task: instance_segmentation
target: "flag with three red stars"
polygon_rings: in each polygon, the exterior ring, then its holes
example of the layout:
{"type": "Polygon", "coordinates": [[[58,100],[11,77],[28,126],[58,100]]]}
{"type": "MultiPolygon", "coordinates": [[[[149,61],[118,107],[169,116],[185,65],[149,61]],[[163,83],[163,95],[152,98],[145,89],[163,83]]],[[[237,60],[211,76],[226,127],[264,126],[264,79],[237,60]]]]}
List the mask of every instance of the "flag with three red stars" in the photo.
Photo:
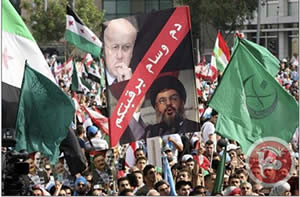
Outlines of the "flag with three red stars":
{"type": "Polygon", "coordinates": [[[65,39],[69,42],[75,45],[75,46],[83,51],[90,53],[95,56],[99,56],[101,52],[102,47],[102,43],[99,39],[82,21],[71,8],[70,6],[67,6],[66,22],[66,26],[65,39]]]}

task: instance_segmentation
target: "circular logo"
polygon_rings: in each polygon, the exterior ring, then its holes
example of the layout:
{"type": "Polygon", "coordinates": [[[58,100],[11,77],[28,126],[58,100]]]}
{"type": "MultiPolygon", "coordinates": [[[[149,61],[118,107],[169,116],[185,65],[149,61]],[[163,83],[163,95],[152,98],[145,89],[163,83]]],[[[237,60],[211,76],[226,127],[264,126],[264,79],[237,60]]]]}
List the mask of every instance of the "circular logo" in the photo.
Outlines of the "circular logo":
{"type": "Polygon", "coordinates": [[[246,165],[249,172],[250,178],[254,181],[262,184],[266,187],[272,187],[280,181],[286,181],[291,177],[294,166],[293,160],[292,153],[287,143],[279,138],[273,137],[266,137],[259,140],[251,146],[247,153],[246,165]]]}

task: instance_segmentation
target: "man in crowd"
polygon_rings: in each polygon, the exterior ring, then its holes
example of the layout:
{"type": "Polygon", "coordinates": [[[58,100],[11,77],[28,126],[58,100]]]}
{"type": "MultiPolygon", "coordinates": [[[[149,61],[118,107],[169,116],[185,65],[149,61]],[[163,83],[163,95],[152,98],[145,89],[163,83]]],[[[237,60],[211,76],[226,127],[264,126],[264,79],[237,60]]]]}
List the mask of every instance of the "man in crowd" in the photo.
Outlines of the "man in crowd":
{"type": "Polygon", "coordinates": [[[189,196],[190,193],[192,188],[192,183],[188,181],[180,181],[176,183],[176,192],[178,196],[189,196]]]}
{"type": "Polygon", "coordinates": [[[117,182],[118,186],[119,193],[126,189],[132,189],[130,183],[129,184],[129,180],[126,176],[124,177],[119,178],[117,182]]]}
{"type": "Polygon", "coordinates": [[[146,196],[149,191],[149,190],[154,188],[154,184],[156,183],[157,179],[157,173],[155,168],[156,167],[151,164],[147,164],[149,165],[146,165],[143,171],[143,173],[145,185],[138,190],[137,191],[135,194],[135,195],[140,196],[146,196]]]}
{"type": "Polygon", "coordinates": [[[196,131],[200,131],[200,124],[194,121],[185,118],[184,111],[184,105],[186,101],[186,91],[183,85],[176,77],[170,76],[163,76],[156,79],[149,90],[150,95],[151,103],[156,112],[156,118],[158,123],[154,125],[149,125],[146,129],[146,137],[150,137],[161,136],[176,133],[183,133],[196,131]]]}
{"type": "Polygon", "coordinates": [[[163,180],[161,180],[157,182],[156,181],[155,188],[160,194],[160,196],[169,196],[170,194],[170,188],[169,184],[165,181],[163,180]]]}

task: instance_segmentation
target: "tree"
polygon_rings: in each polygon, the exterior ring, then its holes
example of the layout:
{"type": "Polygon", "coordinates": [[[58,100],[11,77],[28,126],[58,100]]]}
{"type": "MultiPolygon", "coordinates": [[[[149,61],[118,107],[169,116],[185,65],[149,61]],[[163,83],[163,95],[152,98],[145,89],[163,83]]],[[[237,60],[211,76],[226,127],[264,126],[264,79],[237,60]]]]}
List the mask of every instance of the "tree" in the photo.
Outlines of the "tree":
{"type": "MultiPolygon", "coordinates": [[[[30,29],[34,37],[38,43],[43,44],[60,41],[64,36],[66,20],[66,6],[68,2],[72,5],[70,0],[47,0],[47,9],[45,9],[44,0],[33,0],[33,4],[25,0],[21,6],[27,12],[29,16],[28,18],[23,18],[25,22],[30,29]]],[[[86,0],[77,0],[74,11],[76,12],[83,21],[95,34],[99,36],[101,31],[101,24],[104,20],[104,12],[99,10],[94,4],[94,1],[86,0]]]]}
{"type": "Polygon", "coordinates": [[[241,27],[247,20],[253,19],[253,12],[257,7],[257,1],[253,0],[177,0],[177,3],[190,6],[191,17],[192,21],[193,36],[199,39],[201,31],[204,31],[206,36],[210,39],[215,40],[217,35],[212,34],[209,27],[211,26],[215,29],[221,31],[225,38],[227,37],[225,33],[230,34],[241,27]],[[201,23],[201,28],[199,27],[201,23]]]}

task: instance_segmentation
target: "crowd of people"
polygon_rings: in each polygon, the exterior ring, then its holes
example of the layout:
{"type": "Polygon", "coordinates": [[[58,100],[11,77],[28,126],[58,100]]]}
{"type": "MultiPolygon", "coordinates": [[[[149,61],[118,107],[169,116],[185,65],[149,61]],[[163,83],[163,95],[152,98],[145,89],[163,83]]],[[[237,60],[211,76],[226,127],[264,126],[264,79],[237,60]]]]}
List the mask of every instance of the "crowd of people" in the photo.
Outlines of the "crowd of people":
{"type": "MultiPolygon", "coordinates": [[[[98,196],[113,195],[127,196],[131,195],[154,196],[158,195],[167,196],[171,195],[188,196],[202,196],[217,195],[232,196],[236,195],[245,196],[256,196],[299,195],[299,165],[298,160],[299,142],[298,129],[290,143],[293,154],[294,169],[290,171],[291,175],[289,179],[271,187],[252,179],[246,166],[246,156],[241,150],[237,142],[218,136],[215,131],[215,127],[218,116],[217,112],[206,106],[202,118],[201,132],[191,133],[171,134],[162,137],[162,154],[167,158],[172,174],[173,184],[164,179],[166,171],[159,166],[155,166],[148,161],[147,143],[143,140],[138,141],[133,157],[134,164],[128,165],[126,158],[128,144],[109,148],[106,134],[94,124],[84,125],[78,119],[72,123],[83,153],[86,157],[87,167],[83,172],[73,175],[69,172],[63,152],[55,165],[50,165],[49,159],[38,152],[30,154],[25,162],[29,163],[29,173],[22,176],[25,186],[28,190],[29,194],[37,196],[46,195],[62,196],[75,195],[83,196],[88,195],[98,196]],[[213,190],[217,177],[217,169],[224,152],[227,152],[224,177],[221,191],[213,194],[213,190]]],[[[280,84],[298,100],[298,65],[285,59],[281,63],[280,71],[276,77],[280,84]]],[[[79,93],[79,105],[90,107],[105,114],[105,105],[96,101],[97,87],[86,93],[79,93]]],[[[72,93],[69,83],[63,77],[59,79],[61,89],[71,97],[72,93]]],[[[204,87],[208,86],[212,89],[208,94],[208,98],[212,95],[215,84],[204,81],[204,87]]],[[[199,101],[205,101],[202,97],[199,101]]],[[[87,117],[86,112],[82,114],[87,117]]]]}

